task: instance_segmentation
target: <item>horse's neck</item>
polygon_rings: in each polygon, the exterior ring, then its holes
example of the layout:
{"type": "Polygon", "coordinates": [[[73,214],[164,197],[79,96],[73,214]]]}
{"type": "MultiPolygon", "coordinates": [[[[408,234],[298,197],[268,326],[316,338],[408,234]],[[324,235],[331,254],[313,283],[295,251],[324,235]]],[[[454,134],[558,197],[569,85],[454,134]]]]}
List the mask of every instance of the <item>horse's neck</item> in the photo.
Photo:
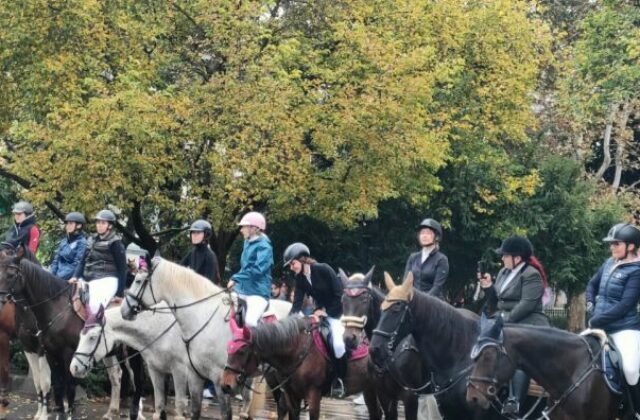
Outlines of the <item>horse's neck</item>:
{"type": "MultiPolygon", "coordinates": [[[[45,322],[49,319],[59,315],[61,311],[66,311],[72,308],[69,300],[68,291],[63,292],[60,290],[50,293],[42,293],[43,288],[38,283],[43,281],[47,282],[49,279],[40,279],[28,276],[23,273],[23,295],[27,302],[32,307],[28,310],[32,311],[39,323],[45,322]]],[[[46,289],[51,290],[51,285],[46,289]]],[[[53,288],[58,289],[55,285],[53,288]]]]}
{"type": "Polygon", "coordinates": [[[371,340],[373,331],[378,324],[381,316],[381,311],[380,307],[382,300],[377,298],[375,294],[372,291],[372,297],[370,302],[368,311],[367,316],[367,322],[365,325],[365,333],[368,339],[371,340]]]}
{"type": "Polygon", "coordinates": [[[536,329],[512,327],[504,327],[504,344],[506,351],[520,369],[524,371],[529,375],[555,398],[559,397],[571,384],[576,376],[588,368],[591,356],[587,348],[588,343],[576,337],[567,336],[566,339],[549,338],[549,332],[544,329],[536,329]]]}
{"type": "MultiPolygon", "coordinates": [[[[135,320],[131,321],[127,321],[122,318],[119,309],[108,312],[106,318],[105,335],[109,344],[113,347],[116,343],[123,343],[132,348],[139,350],[145,346],[150,341],[156,337],[156,323],[152,317],[143,312],[137,316],[135,320]]],[[[161,334],[158,331],[157,335],[161,334]]],[[[157,316],[161,316],[159,313],[157,316]]]]}

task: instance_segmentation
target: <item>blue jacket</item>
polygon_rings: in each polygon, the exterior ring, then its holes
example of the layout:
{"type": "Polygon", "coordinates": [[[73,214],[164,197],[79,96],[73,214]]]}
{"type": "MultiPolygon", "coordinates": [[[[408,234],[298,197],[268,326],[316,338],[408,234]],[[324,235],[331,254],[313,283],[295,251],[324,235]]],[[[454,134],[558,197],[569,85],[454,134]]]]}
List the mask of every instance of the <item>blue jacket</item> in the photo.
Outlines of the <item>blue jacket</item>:
{"type": "Polygon", "coordinates": [[[79,235],[66,236],[60,243],[56,252],[52,263],[50,266],[49,271],[54,275],[64,280],[68,280],[73,277],[75,271],[84,256],[87,245],[87,240],[83,234],[77,234],[79,235]]]}
{"type": "Polygon", "coordinates": [[[271,272],[274,264],[273,257],[273,252],[271,242],[267,236],[263,235],[252,241],[245,240],[243,250],[241,257],[241,266],[240,271],[231,277],[236,283],[235,289],[237,293],[250,296],[255,295],[263,297],[266,299],[270,299],[272,276],[271,272]]]}
{"type": "Polygon", "coordinates": [[[589,282],[586,293],[587,302],[594,303],[593,315],[589,322],[590,327],[603,329],[609,334],[624,330],[640,330],[640,319],[636,309],[640,295],[640,262],[634,262],[621,264],[615,267],[613,258],[609,258],[589,282]]]}

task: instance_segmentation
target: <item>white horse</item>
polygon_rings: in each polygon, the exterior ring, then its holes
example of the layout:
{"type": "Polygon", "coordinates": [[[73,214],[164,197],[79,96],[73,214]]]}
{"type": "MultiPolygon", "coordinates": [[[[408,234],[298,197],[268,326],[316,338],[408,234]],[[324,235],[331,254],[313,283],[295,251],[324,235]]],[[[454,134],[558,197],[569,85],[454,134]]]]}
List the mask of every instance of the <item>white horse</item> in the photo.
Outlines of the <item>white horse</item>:
{"type": "Polygon", "coordinates": [[[118,306],[105,311],[103,321],[83,330],[70,368],[72,375],[79,378],[84,378],[95,364],[103,359],[116,345],[122,343],[140,352],[145,361],[154,390],[155,411],[153,419],[160,419],[165,411],[165,375],[172,374],[176,396],[175,401],[177,415],[173,418],[183,420],[187,414],[187,384],[191,392],[201,392],[203,382],[191,368],[184,347],[176,346],[176,343],[181,343],[181,332],[174,316],[168,310],[166,304],[160,304],[155,307],[161,311],[154,315],[150,312],[141,313],[134,321],[124,321],[118,306]]]}
{"type": "MultiPolygon", "coordinates": [[[[212,380],[219,399],[223,417],[230,420],[232,415],[229,397],[221,391],[221,378],[227,358],[227,344],[232,338],[231,331],[228,323],[233,297],[227,290],[214,285],[211,281],[189,269],[161,258],[153,258],[149,274],[139,273],[128,290],[121,308],[123,319],[134,319],[137,313],[152,306],[161,301],[165,301],[173,310],[182,332],[182,340],[173,344],[184,350],[192,367],[200,377],[212,380]]],[[[279,320],[285,318],[290,311],[291,303],[272,299],[269,307],[279,320]]],[[[200,416],[201,400],[202,396],[201,392],[191,392],[192,402],[192,418],[197,420],[200,416]]]]}

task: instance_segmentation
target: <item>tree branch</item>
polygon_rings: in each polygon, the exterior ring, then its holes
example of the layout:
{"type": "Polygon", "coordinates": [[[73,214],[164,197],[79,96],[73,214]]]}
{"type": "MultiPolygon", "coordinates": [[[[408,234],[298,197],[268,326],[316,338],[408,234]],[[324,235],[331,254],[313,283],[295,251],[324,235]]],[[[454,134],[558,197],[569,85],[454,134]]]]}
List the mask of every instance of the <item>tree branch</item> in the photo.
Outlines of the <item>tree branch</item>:
{"type": "Polygon", "coordinates": [[[610,151],[611,135],[613,126],[613,122],[616,111],[617,106],[612,106],[607,120],[607,124],[605,129],[604,138],[603,148],[604,158],[602,163],[600,167],[596,173],[596,178],[601,179],[604,174],[611,164],[611,155],[610,151]]]}

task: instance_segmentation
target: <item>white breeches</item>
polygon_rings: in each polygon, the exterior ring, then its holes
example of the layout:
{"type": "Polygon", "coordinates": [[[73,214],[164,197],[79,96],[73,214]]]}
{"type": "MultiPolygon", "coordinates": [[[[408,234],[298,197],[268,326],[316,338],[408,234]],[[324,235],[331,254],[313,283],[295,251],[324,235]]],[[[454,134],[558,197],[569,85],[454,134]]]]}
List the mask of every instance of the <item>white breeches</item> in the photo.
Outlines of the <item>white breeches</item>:
{"type": "Polygon", "coordinates": [[[345,353],[344,333],[345,331],[344,326],[340,320],[335,318],[327,317],[331,329],[333,348],[334,354],[337,359],[341,358],[345,353]]]}
{"type": "Polygon", "coordinates": [[[637,384],[640,378],[640,331],[634,330],[623,330],[610,335],[619,351],[622,361],[622,367],[627,383],[632,386],[637,384]]]}
{"type": "Polygon", "coordinates": [[[268,300],[260,296],[252,295],[251,296],[238,294],[238,296],[246,301],[247,305],[247,309],[245,317],[245,325],[248,327],[256,327],[264,312],[268,305],[268,300]]]}
{"type": "Polygon", "coordinates": [[[102,304],[105,309],[117,292],[118,286],[118,279],[111,276],[93,280],[88,282],[89,290],[89,308],[92,314],[96,314],[102,304]]]}

